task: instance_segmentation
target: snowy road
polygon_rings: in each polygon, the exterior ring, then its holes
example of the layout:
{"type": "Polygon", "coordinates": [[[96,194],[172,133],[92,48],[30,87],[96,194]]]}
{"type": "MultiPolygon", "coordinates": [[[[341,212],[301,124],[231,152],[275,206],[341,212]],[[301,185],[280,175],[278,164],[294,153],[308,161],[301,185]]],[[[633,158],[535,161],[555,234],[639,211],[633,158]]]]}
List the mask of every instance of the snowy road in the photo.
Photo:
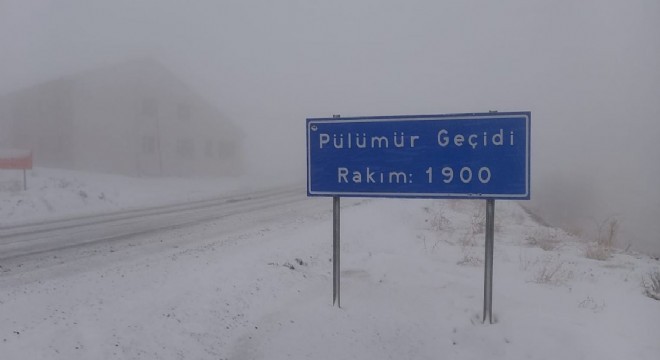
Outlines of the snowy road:
{"type": "Polygon", "coordinates": [[[250,193],[240,194],[193,202],[135,209],[126,211],[29,223],[0,227],[0,267],[6,270],[13,263],[20,263],[22,267],[28,258],[60,258],[73,249],[80,251],[98,246],[105,246],[130,241],[132,247],[148,238],[141,239],[139,235],[165,231],[223,218],[232,217],[303,201],[306,199],[304,189],[289,186],[281,188],[250,193]]]}

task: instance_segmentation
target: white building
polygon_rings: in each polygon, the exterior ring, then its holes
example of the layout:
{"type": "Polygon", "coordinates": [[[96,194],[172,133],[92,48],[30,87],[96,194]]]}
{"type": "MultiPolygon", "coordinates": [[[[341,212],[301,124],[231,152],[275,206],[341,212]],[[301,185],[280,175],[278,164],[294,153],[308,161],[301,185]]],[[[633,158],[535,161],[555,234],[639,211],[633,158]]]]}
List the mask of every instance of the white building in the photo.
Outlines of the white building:
{"type": "Polygon", "coordinates": [[[138,176],[235,175],[241,171],[240,133],[236,127],[225,119],[218,109],[198,95],[158,62],[146,59],[117,65],[61,78],[0,97],[0,147],[33,150],[36,166],[41,166],[115,173],[138,176]]]}

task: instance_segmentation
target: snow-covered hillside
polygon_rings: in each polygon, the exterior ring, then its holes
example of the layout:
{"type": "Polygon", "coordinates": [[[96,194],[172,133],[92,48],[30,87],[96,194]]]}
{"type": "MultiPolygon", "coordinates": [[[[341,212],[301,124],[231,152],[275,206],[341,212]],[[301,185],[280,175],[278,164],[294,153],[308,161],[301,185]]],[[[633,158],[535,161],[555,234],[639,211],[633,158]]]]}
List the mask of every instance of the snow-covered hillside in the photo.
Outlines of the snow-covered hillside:
{"type": "MultiPolygon", "coordinates": [[[[584,257],[586,243],[559,230],[538,225],[516,202],[497,201],[493,307],[496,324],[482,324],[484,231],[484,201],[361,199],[342,199],[342,309],[332,307],[332,201],[324,198],[307,199],[301,186],[299,199],[282,206],[228,217],[190,227],[142,235],[150,241],[132,240],[77,249],[29,265],[30,259],[0,262],[0,346],[3,359],[500,359],[659,359],[660,302],[645,295],[641,284],[648,274],[660,271],[660,262],[645,256],[615,252],[605,262],[584,257]]],[[[1,216],[12,220],[121,209],[240,190],[238,184],[200,187],[199,182],[173,179],[145,181],[100,175],[85,175],[38,169],[43,182],[27,192],[0,192],[1,216]],[[80,190],[87,194],[86,201],[75,197],[80,190]],[[21,203],[34,204],[34,215],[21,203]]]]}

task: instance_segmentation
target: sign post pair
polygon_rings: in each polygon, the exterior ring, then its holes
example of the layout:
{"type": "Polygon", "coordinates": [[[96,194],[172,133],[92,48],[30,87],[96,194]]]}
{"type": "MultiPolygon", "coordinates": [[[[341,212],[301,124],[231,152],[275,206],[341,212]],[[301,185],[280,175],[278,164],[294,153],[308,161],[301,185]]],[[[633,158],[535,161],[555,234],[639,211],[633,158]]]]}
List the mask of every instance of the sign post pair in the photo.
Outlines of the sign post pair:
{"type": "Polygon", "coordinates": [[[494,236],[494,199],[525,200],[530,198],[530,112],[477,113],[438,115],[413,115],[340,118],[307,118],[307,195],[333,197],[333,302],[340,307],[340,239],[339,235],[340,197],[427,198],[454,199],[483,199],[487,201],[486,222],[484,300],[484,323],[487,317],[492,324],[492,279],[494,236]]]}

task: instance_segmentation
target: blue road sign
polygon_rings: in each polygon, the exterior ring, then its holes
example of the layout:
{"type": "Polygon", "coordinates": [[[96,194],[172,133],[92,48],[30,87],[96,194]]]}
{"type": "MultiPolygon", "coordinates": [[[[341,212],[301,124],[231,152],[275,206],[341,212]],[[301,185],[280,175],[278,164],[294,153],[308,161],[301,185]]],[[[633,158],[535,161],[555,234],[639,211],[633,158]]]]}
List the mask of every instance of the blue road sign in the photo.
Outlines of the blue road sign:
{"type": "Polygon", "coordinates": [[[530,128],[531,112],[508,112],[504,113],[492,113],[336,118],[307,118],[307,191],[309,196],[407,197],[414,198],[476,198],[499,199],[530,199],[530,128]]]}

